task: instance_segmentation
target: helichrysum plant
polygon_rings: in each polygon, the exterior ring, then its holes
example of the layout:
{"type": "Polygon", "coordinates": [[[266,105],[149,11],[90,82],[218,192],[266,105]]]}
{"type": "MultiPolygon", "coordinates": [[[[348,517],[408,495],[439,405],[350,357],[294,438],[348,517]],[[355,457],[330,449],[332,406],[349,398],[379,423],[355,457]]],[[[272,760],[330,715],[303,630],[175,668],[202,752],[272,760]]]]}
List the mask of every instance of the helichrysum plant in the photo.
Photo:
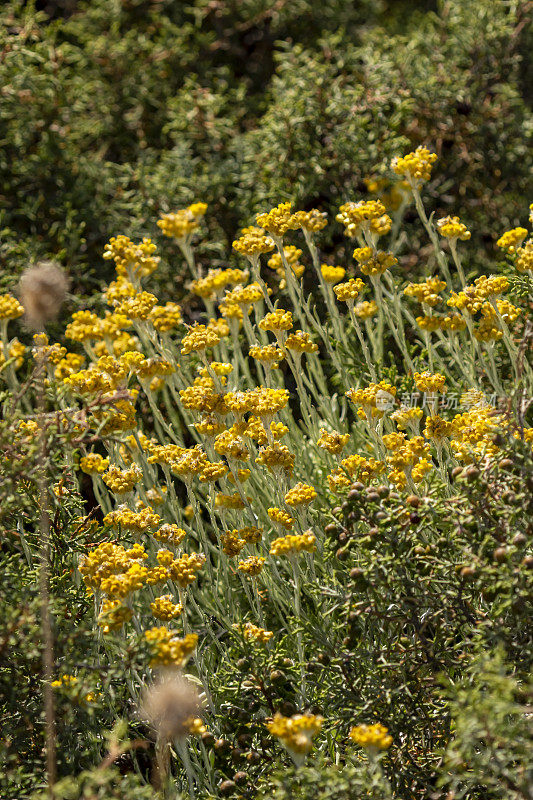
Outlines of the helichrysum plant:
{"type": "MultiPolygon", "coordinates": [[[[157,735],[157,756],[166,792],[174,780],[190,795],[225,794],[266,778],[265,755],[281,743],[299,769],[316,753],[337,765],[346,759],[365,764],[384,790],[404,792],[403,778],[386,765],[416,759],[422,777],[438,769],[436,752],[452,734],[436,710],[410,723],[410,699],[404,696],[396,718],[388,701],[401,684],[379,687],[379,673],[390,681],[389,664],[418,684],[423,704],[433,690],[437,672],[449,668],[441,643],[456,671],[454,626],[470,623],[479,637],[495,635],[488,621],[490,590],[476,609],[468,589],[497,534],[491,505],[511,491],[501,466],[513,448],[525,459],[533,440],[525,419],[533,375],[526,353],[529,327],[527,298],[513,291],[519,278],[531,281],[529,228],[503,232],[497,243],[507,260],[493,272],[465,280],[470,231],[456,215],[435,220],[426,214],[422,196],[439,162],[430,147],[421,146],[390,164],[404,203],[365,198],[345,201],[333,222],[317,209],[298,211],[287,201],[259,214],[236,236],[227,269],[211,269],[194,254],[209,209],[203,201],[164,215],[156,224],[188,265],[191,295],[206,311],[200,316],[151,292],[159,261],[155,242],[116,235],[103,254],[116,268],[116,277],[103,293],[103,311],[77,310],[65,330],[65,346],[37,337],[33,353],[46,365],[48,403],[86,432],[70,455],[71,469],[90,482],[103,519],[93,545],[79,560],[77,571],[95,605],[95,634],[108,658],[118,660],[135,649],[142,665],[123,674],[133,703],[141,704],[157,735]],[[407,280],[402,267],[402,215],[409,202],[419,214],[431,247],[423,274],[407,280]],[[462,482],[473,483],[486,474],[492,497],[476,496],[487,532],[473,531],[469,542],[462,482]],[[248,674],[232,684],[249,697],[233,719],[219,703],[224,675],[248,674]],[[320,238],[327,225],[346,236],[343,263],[320,253],[320,238]],[[366,643],[382,651],[373,676],[359,674],[356,664],[366,643]],[[331,681],[343,684],[347,702],[326,701],[331,681]],[[202,688],[203,706],[184,682],[185,672],[202,688]],[[230,750],[234,765],[248,764],[231,778],[223,755],[230,750]],[[234,725],[239,746],[230,746],[222,734],[234,725]],[[471,547],[472,563],[452,561],[471,547]],[[242,654],[235,664],[226,659],[231,647],[242,654]],[[173,703],[193,709],[180,717],[173,703]],[[441,631],[439,613],[449,621],[441,631]],[[431,740],[430,755],[420,744],[431,740]]],[[[0,296],[3,379],[12,392],[20,392],[25,354],[13,332],[25,309],[13,295],[0,296]]],[[[495,559],[509,565],[513,604],[523,593],[531,558],[518,509],[512,541],[495,559]]],[[[17,436],[31,435],[36,421],[24,413],[17,424],[17,436]]],[[[58,689],[72,680],[64,675],[56,680],[58,689]]]]}

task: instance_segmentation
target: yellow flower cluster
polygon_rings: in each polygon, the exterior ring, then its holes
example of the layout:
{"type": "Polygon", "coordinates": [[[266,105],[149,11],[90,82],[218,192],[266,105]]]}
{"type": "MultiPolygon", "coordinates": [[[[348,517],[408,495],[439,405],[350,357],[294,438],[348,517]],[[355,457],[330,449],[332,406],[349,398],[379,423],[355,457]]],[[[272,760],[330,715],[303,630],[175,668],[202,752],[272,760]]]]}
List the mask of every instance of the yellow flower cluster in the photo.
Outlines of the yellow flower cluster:
{"type": "Polygon", "coordinates": [[[350,732],[350,737],[354,742],[362,747],[371,751],[383,751],[388,749],[391,745],[393,741],[392,737],[388,733],[388,729],[380,723],[369,725],[364,724],[353,727],[350,732]]]}
{"type": "Polygon", "coordinates": [[[511,255],[515,254],[519,245],[521,245],[528,233],[527,229],[519,227],[506,231],[498,240],[496,245],[511,255]]]}
{"type": "Polygon", "coordinates": [[[317,442],[317,446],[325,450],[334,455],[339,454],[347,444],[350,438],[350,434],[342,434],[335,431],[329,432],[323,428],[320,431],[320,436],[317,442]]]}
{"type": "Polygon", "coordinates": [[[317,209],[312,209],[308,211],[299,211],[294,214],[294,220],[298,227],[305,231],[312,233],[320,232],[327,224],[327,214],[317,209]]]}
{"type": "Polygon", "coordinates": [[[95,453],[92,453],[87,456],[80,459],[80,467],[82,471],[88,474],[101,474],[105,472],[109,466],[109,459],[95,453]]]}
{"type": "Polygon", "coordinates": [[[186,531],[175,524],[165,523],[153,534],[155,539],[159,542],[168,544],[175,547],[179,546],[186,536],[186,531]]]}
{"type": "Polygon", "coordinates": [[[459,217],[455,216],[448,216],[437,220],[436,225],[439,232],[443,237],[451,240],[455,240],[459,239],[465,241],[471,239],[471,234],[463,223],[460,222],[459,217]]]}
{"type": "Polygon", "coordinates": [[[141,243],[136,244],[128,237],[123,235],[111,238],[109,242],[105,247],[103,255],[105,260],[114,260],[118,276],[133,282],[149,275],[157,269],[160,259],[153,255],[156,250],[156,245],[148,238],[143,238],[141,243]]]}
{"type": "Polygon", "coordinates": [[[24,362],[24,356],[27,348],[16,338],[14,338],[8,343],[7,352],[7,359],[3,342],[0,342],[0,370],[6,363],[9,360],[15,369],[20,369],[24,362]]]}
{"type": "Polygon", "coordinates": [[[132,511],[127,505],[121,505],[104,517],[104,524],[108,526],[115,526],[127,531],[138,533],[143,533],[157,528],[161,525],[162,521],[161,517],[155,513],[152,508],[146,507],[137,512],[132,511]]]}
{"type": "Polygon", "coordinates": [[[296,507],[302,505],[307,505],[311,503],[317,495],[316,490],[311,486],[300,481],[285,494],[284,501],[288,506],[296,507]]]}
{"type": "Polygon", "coordinates": [[[251,556],[246,559],[239,562],[238,567],[239,571],[243,572],[253,577],[257,576],[262,570],[266,561],[264,557],[251,556]]]}
{"type": "Polygon", "coordinates": [[[208,205],[202,202],[197,202],[184,209],[181,209],[175,212],[163,214],[160,220],[157,221],[158,226],[166,236],[186,241],[192,236],[199,226],[200,219],[205,215],[208,205]]]}
{"type": "Polygon", "coordinates": [[[246,541],[239,536],[238,532],[235,528],[234,530],[225,532],[220,536],[221,541],[222,551],[231,558],[237,556],[246,545],[246,541]]]}
{"type": "Polygon", "coordinates": [[[351,238],[358,236],[361,232],[365,231],[378,236],[386,234],[390,229],[392,221],[386,213],[386,209],[383,203],[379,200],[364,200],[357,202],[348,202],[340,206],[336,219],[344,225],[346,235],[351,238]]]}
{"type": "Polygon", "coordinates": [[[325,282],[329,284],[334,284],[338,283],[344,279],[346,271],[343,267],[337,267],[330,265],[326,264],[322,264],[321,269],[321,274],[325,282]]]}
{"type": "Polygon", "coordinates": [[[419,391],[430,392],[435,392],[446,393],[446,376],[439,373],[433,374],[427,371],[423,373],[415,372],[413,377],[417,388],[419,391]]]}
{"type": "Polygon", "coordinates": [[[364,282],[360,279],[356,279],[350,278],[346,283],[340,283],[333,288],[339,302],[345,302],[353,307],[354,301],[365,288],[364,282]]]}
{"type": "Polygon", "coordinates": [[[99,545],[89,553],[85,560],[81,563],[79,569],[89,590],[100,590],[112,598],[123,600],[129,594],[141,588],[150,576],[149,570],[141,564],[149,557],[143,547],[138,544],[133,545],[129,550],[120,545],[107,542],[99,545]]]}
{"type": "Polygon", "coordinates": [[[528,239],[523,246],[516,249],[516,255],[515,266],[518,272],[522,272],[533,271],[533,239],[528,239]]]}
{"type": "Polygon", "coordinates": [[[220,335],[214,329],[199,323],[195,323],[189,330],[182,340],[181,354],[186,355],[192,352],[203,352],[216,346],[220,341],[220,335]]]}
{"type": "Polygon", "coordinates": [[[103,475],[103,481],[110,489],[115,494],[126,494],[132,491],[134,487],[142,478],[142,470],[134,464],[128,469],[122,470],[115,465],[111,465],[107,471],[103,475]]]}
{"type": "Polygon", "coordinates": [[[122,603],[121,600],[104,600],[102,607],[97,619],[97,623],[102,629],[105,634],[119,630],[128,622],[132,619],[133,615],[132,609],[122,603]]]}
{"type": "Polygon", "coordinates": [[[404,295],[415,298],[419,302],[432,307],[436,305],[441,299],[440,294],[446,287],[446,282],[436,277],[431,277],[420,283],[409,283],[404,290],[404,295]]]}
{"type": "Polygon", "coordinates": [[[358,261],[360,269],[362,273],[371,277],[379,277],[390,268],[398,263],[397,258],[391,253],[380,251],[374,251],[368,247],[354,249],[353,257],[358,261]]]}
{"type": "Polygon", "coordinates": [[[265,644],[273,637],[274,633],[257,626],[249,622],[242,625],[237,623],[233,627],[240,631],[243,637],[247,641],[265,644]]]}
{"type": "Polygon", "coordinates": [[[321,716],[308,713],[302,714],[296,714],[291,717],[286,717],[277,712],[271,722],[266,723],[266,727],[271,734],[280,740],[289,752],[294,756],[305,756],[312,750],[312,740],[320,731],[324,720],[321,716]]]}
{"type": "Polygon", "coordinates": [[[282,527],[288,530],[292,528],[294,524],[294,519],[285,511],[277,507],[272,507],[268,509],[268,515],[271,520],[282,527]]]}
{"type": "Polygon", "coordinates": [[[198,640],[198,635],[191,633],[187,634],[184,638],[179,638],[176,632],[168,630],[165,626],[160,627],[153,627],[145,632],[145,638],[150,648],[152,656],[150,662],[150,666],[155,667],[163,666],[168,667],[173,667],[182,669],[193,654],[197,646],[198,640]]]}
{"type": "Polygon", "coordinates": [[[256,463],[267,467],[270,471],[275,472],[282,469],[286,474],[291,475],[294,468],[295,456],[289,450],[287,446],[283,445],[278,442],[272,444],[261,448],[258,456],[255,460],[256,463]]]}
{"type": "Polygon", "coordinates": [[[182,605],[174,603],[172,595],[167,594],[157,597],[150,605],[153,616],[162,621],[169,621],[175,618],[181,614],[183,610],[182,605]]]}
{"type": "Polygon", "coordinates": [[[270,210],[269,212],[257,214],[256,218],[257,224],[263,228],[273,237],[280,240],[288,231],[297,229],[301,224],[292,212],[292,204],[289,202],[285,202],[270,210]]]}
{"type": "Polygon", "coordinates": [[[293,327],[292,312],[277,308],[274,312],[269,313],[258,323],[261,330],[270,331],[274,332],[276,334],[289,330],[293,327]]]}
{"type": "Polygon", "coordinates": [[[365,483],[369,482],[385,471],[385,464],[381,461],[371,458],[367,458],[358,454],[354,454],[342,460],[339,467],[335,468],[328,476],[328,484],[331,491],[336,492],[350,487],[352,481],[356,479],[365,483]]]}
{"type": "Polygon", "coordinates": [[[316,537],[309,531],[302,534],[284,536],[273,540],[270,547],[270,554],[275,556],[286,555],[292,555],[301,552],[313,552],[316,548],[316,537]]]}
{"type": "Polygon", "coordinates": [[[181,307],[177,304],[172,302],[168,302],[163,306],[157,305],[153,307],[148,318],[157,332],[161,333],[167,333],[173,330],[182,324],[182,316],[181,307]]]}
{"type": "Polygon", "coordinates": [[[373,317],[378,313],[378,309],[377,305],[375,301],[364,301],[355,305],[353,311],[357,317],[363,320],[367,320],[373,317]]]}
{"type": "Polygon", "coordinates": [[[377,383],[371,383],[369,386],[362,389],[351,389],[346,392],[346,396],[358,409],[358,415],[362,418],[375,418],[379,419],[383,417],[385,411],[391,404],[396,395],[396,388],[384,380],[377,383]]]}
{"type": "Polygon", "coordinates": [[[270,369],[279,367],[279,362],[285,358],[285,353],[275,345],[271,344],[267,345],[261,346],[254,345],[249,348],[249,356],[261,362],[265,367],[270,369]]]}
{"type": "Polygon", "coordinates": [[[273,239],[269,236],[265,235],[265,231],[261,228],[251,226],[246,228],[242,229],[240,237],[233,242],[233,248],[239,253],[252,259],[259,257],[259,255],[267,253],[273,250],[275,246],[273,239]]]}
{"type": "Polygon", "coordinates": [[[402,157],[395,157],[391,163],[391,167],[396,174],[404,177],[411,187],[418,188],[421,184],[430,180],[432,167],[437,158],[436,154],[430,152],[428,148],[424,146],[418,146],[416,150],[402,157]]]}
{"type": "Polygon", "coordinates": [[[318,352],[319,348],[311,339],[310,334],[301,330],[297,330],[287,336],[284,344],[285,348],[289,350],[297,356],[305,353],[309,354],[318,352]]]}

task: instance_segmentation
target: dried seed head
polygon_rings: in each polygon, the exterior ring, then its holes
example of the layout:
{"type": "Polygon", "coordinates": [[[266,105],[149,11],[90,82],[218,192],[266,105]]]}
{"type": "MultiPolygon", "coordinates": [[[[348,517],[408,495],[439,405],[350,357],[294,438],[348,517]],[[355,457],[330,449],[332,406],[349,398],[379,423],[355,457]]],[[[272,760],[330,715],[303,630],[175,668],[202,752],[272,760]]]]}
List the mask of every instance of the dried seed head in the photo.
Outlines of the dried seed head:
{"type": "Polygon", "coordinates": [[[42,329],[46,323],[56,317],[63,302],[68,288],[68,279],[63,270],[53,261],[41,261],[35,266],[27,269],[21,277],[19,291],[29,325],[36,329],[42,329]]]}
{"type": "Polygon", "coordinates": [[[178,673],[163,673],[158,682],[146,689],[143,695],[140,708],[141,715],[156,731],[158,738],[168,741],[172,739],[187,736],[190,732],[191,721],[199,716],[202,704],[197,690],[193,684],[178,673]]]}

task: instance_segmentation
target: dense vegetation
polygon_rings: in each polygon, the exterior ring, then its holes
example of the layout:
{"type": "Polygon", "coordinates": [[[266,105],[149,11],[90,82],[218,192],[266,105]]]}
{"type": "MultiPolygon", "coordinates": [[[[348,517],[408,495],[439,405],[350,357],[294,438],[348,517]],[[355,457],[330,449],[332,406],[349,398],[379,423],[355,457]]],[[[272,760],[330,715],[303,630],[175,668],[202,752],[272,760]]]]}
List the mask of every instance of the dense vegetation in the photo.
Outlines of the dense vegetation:
{"type": "MultiPolygon", "coordinates": [[[[202,197],[210,206],[209,241],[201,256],[215,266],[223,261],[236,229],[254,212],[281,200],[292,200],[300,209],[318,205],[328,212],[364,189],[363,180],[378,171],[389,157],[408,146],[432,141],[442,161],[446,184],[427,201],[441,213],[468,214],[478,243],[492,242],[495,223],[503,227],[517,224],[531,169],[531,3],[482,0],[468,3],[390,0],[268,2],[264,0],[177,3],[172,0],[113,2],[106,0],[58,4],[52,18],[22,0],[3,3],[0,13],[0,199],[1,257],[8,276],[34,258],[55,258],[69,267],[76,291],[90,292],[107,273],[101,257],[104,243],[118,231],[137,238],[150,232],[153,217],[202,197]]],[[[164,274],[176,280],[177,286],[164,285],[166,294],[181,292],[182,268],[175,263],[164,274]]]]}
{"type": "Polygon", "coordinates": [[[532,527],[531,311],[533,266],[530,96],[532,27],[530,2],[314,2],[125,0],[64,3],[8,2],[0,10],[0,191],[2,282],[0,297],[0,703],[2,722],[0,794],[4,798],[128,799],[210,797],[274,798],[532,800],[532,527]]]}

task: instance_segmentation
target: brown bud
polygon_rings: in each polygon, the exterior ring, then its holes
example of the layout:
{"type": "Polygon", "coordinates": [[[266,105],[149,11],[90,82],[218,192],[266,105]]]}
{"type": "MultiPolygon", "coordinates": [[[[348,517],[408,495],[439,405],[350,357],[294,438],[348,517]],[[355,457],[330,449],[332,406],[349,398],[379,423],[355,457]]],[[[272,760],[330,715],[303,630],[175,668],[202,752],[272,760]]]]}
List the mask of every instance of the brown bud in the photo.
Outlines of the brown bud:
{"type": "Polygon", "coordinates": [[[503,547],[497,547],[493,552],[493,557],[499,564],[505,561],[508,555],[507,548],[503,547]]]}

